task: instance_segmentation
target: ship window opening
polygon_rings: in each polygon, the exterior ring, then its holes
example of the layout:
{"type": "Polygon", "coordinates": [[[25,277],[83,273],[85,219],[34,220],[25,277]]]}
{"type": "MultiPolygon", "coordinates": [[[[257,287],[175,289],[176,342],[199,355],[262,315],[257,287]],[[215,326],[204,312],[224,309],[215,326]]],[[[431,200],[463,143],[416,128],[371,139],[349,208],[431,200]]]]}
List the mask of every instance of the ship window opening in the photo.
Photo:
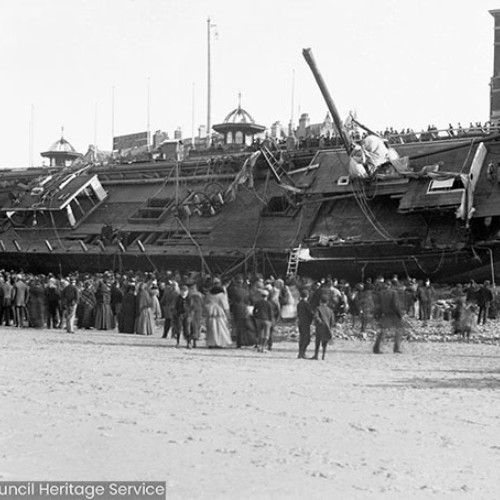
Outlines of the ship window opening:
{"type": "Polygon", "coordinates": [[[287,197],[283,196],[276,196],[270,198],[263,212],[263,216],[292,216],[296,214],[297,208],[291,203],[287,197]]]}
{"type": "Polygon", "coordinates": [[[337,182],[338,185],[348,185],[349,183],[349,176],[340,176],[337,182]]]}
{"type": "Polygon", "coordinates": [[[459,189],[463,189],[463,184],[459,178],[452,178],[448,179],[435,179],[430,181],[427,193],[432,194],[438,192],[445,192],[454,190],[459,189]]]}

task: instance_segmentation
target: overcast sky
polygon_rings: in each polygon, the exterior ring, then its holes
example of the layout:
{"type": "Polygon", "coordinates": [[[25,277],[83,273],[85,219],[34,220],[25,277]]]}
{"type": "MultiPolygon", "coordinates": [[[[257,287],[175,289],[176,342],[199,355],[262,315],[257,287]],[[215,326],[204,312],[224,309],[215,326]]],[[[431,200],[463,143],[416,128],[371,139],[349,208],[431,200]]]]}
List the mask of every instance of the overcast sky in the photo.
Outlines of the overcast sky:
{"type": "Polygon", "coordinates": [[[458,122],[487,121],[489,113],[489,82],[493,72],[493,18],[487,10],[500,8],[500,0],[271,0],[237,1],[231,0],[1,0],[0,5],[0,138],[0,167],[30,166],[30,124],[33,109],[33,164],[42,164],[40,154],[59,138],[64,125],[64,136],[82,153],[95,141],[100,149],[112,149],[112,97],[114,88],[114,135],[146,131],[148,122],[148,79],[150,131],[165,130],[171,135],[180,126],[185,138],[207,121],[207,17],[214,22],[212,48],[212,124],[221,122],[238,103],[238,92],[242,93],[242,105],[258,123],[267,126],[278,120],[286,125],[292,116],[297,123],[300,113],[308,112],[312,123],[323,121],[327,108],[302,54],[302,48],[310,47],[343,119],[350,110],[356,110],[359,120],[373,129],[412,127],[417,131],[431,123],[442,129],[458,122]],[[292,81],[295,89],[292,109],[292,81]]]}

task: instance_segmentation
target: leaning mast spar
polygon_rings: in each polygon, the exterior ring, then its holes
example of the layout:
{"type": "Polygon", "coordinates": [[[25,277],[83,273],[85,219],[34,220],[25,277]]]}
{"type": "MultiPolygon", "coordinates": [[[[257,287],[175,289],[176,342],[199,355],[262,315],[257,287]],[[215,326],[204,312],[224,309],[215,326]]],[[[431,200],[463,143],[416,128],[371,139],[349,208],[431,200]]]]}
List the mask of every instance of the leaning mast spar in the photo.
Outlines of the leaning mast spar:
{"type": "Polygon", "coordinates": [[[318,68],[312,52],[310,48],[305,48],[302,53],[312,72],[324,98],[341,138],[344,147],[348,154],[350,154],[352,149],[351,142],[346,132],[337,109],[324,80],[318,68]]]}

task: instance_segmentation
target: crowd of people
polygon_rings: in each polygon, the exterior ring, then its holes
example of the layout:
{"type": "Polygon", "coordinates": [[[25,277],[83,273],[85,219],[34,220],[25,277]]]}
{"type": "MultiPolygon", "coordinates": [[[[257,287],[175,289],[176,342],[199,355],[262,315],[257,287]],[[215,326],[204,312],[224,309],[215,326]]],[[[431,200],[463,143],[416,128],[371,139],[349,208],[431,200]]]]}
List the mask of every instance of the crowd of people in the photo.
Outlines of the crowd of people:
{"type": "MultiPolygon", "coordinates": [[[[327,347],[333,336],[336,324],[349,321],[363,332],[370,326],[378,329],[372,352],[380,354],[385,335],[391,329],[394,337],[394,352],[401,352],[401,342],[407,325],[406,318],[414,317],[426,324],[434,314],[438,294],[428,278],[419,282],[411,277],[401,281],[396,275],[387,280],[380,276],[373,280],[369,278],[352,286],[345,281],[328,277],[319,281],[299,277],[283,279],[271,277],[238,275],[227,278],[190,273],[185,276],[178,272],[152,273],[129,272],[122,274],[111,272],[93,275],[76,273],[63,277],[0,270],[0,324],[8,326],[64,329],[71,334],[77,329],[114,330],[126,334],[151,335],[160,327],[163,338],[173,338],[177,347],[197,348],[203,331],[207,348],[241,347],[250,346],[262,353],[272,349],[275,329],[279,321],[297,322],[299,334],[298,357],[304,360],[313,333],[315,338],[313,359],[325,358],[327,347]]],[[[453,305],[444,318],[452,321],[453,332],[468,338],[475,324],[483,324],[496,315],[494,290],[489,281],[479,285],[472,281],[465,286],[457,284],[451,291],[450,298],[453,305]]]]}

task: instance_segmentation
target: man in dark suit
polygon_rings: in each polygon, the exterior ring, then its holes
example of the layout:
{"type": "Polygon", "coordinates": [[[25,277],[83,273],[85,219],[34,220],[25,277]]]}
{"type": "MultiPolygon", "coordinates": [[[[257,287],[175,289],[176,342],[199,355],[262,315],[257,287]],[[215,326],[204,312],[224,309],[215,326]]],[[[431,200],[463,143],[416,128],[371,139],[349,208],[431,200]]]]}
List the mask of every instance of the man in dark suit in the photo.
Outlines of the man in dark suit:
{"type": "Polygon", "coordinates": [[[74,324],[78,302],[80,297],[80,292],[76,285],[76,278],[72,277],[70,279],[70,283],[64,287],[61,293],[61,301],[63,309],[63,314],[65,321],[66,325],[66,329],[68,333],[74,333],[74,324]]]}
{"type": "Polygon", "coordinates": [[[476,297],[479,308],[477,324],[486,324],[487,319],[489,315],[489,310],[494,298],[493,293],[491,290],[489,281],[485,281],[483,285],[478,289],[476,297]]]}
{"type": "Polygon", "coordinates": [[[394,330],[394,342],[393,351],[396,353],[401,353],[401,346],[403,323],[402,318],[403,316],[397,291],[391,284],[382,282],[379,287],[379,289],[375,294],[375,316],[378,322],[379,330],[373,348],[373,353],[378,354],[382,353],[381,346],[385,336],[388,330],[394,330]]]}
{"type": "Polygon", "coordinates": [[[28,322],[27,309],[26,305],[28,300],[29,290],[28,286],[24,280],[24,276],[20,274],[16,277],[15,282],[13,286],[13,295],[15,318],[15,326],[19,327],[28,326],[28,322]]]}

